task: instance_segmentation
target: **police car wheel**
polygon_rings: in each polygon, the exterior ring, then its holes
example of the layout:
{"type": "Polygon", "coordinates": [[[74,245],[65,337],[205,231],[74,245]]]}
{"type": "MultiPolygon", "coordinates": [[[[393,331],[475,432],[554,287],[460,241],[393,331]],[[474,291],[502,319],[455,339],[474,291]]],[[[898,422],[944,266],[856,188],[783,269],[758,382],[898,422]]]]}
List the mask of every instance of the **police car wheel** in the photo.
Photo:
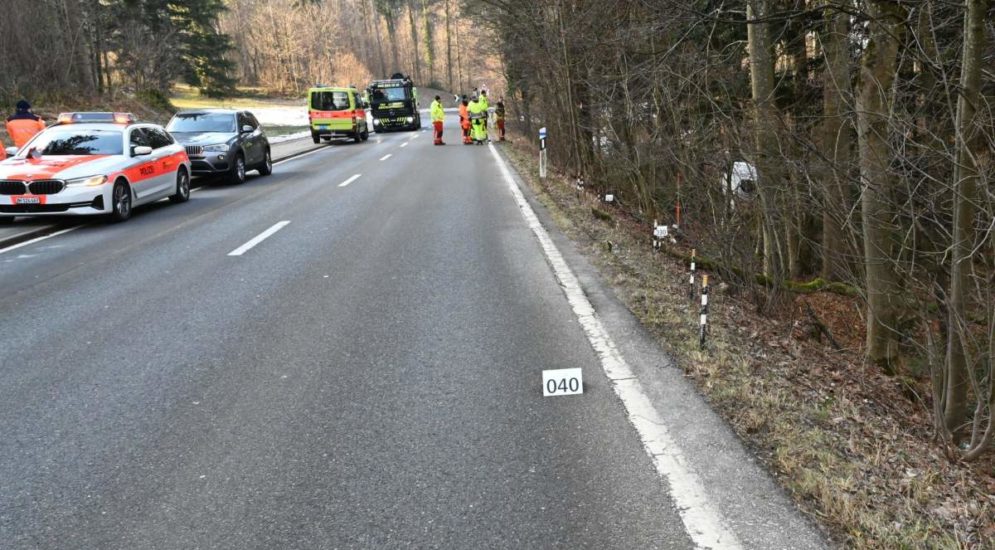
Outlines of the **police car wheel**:
{"type": "Polygon", "coordinates": [[[130,218],[132,211],[131,193],[126,183],[122,181],[118,181],[114,186],[112,193],[112,211],[110,217],[113,222],[121,222],[130,218]]]}
{"type": "Polygon", "coordinates": [[[190,178],[185,169],[181,168],[177,171],[176,193],[170,196],[169,200],[174,203],[180,203],[188,201],[190,197],[190,178]]]}
{"type": "Polygon", "coordinates": [[[263,176],[267,176],[271,174],[273,165],[272,164],[271,154],[269,148],[265,152],[264,161],[259,165],[258,170],[259,174],[263,176]]]}
{"type": "Polygon", "coordinates": [[[238,184],[244,183],[246,179],[246,169],[244,157],[241,153],[237,153],[229,177],[231,183],[238,184]]]}

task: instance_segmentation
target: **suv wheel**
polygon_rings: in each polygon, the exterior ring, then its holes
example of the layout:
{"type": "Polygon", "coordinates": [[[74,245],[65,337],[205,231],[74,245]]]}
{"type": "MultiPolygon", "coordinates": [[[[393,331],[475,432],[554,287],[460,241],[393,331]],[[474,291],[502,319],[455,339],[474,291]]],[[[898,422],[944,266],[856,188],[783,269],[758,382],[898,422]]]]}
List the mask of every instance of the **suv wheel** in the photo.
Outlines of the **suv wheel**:
{"type": "Polygon", "coordinates": [[[266,149],[263,162],[259,165],[258,170],[259,174],[263,176],[267,176],[271,174],[273,167],[270,150],[266,149]]]}
{"type": "Polygon", "coordinates": [[[236,156],[229,177],[230,182],[234,184],[241,184],[245,182],[246,178],[246,169],[244,155],[240,152],[236,154],[236,156]]]}

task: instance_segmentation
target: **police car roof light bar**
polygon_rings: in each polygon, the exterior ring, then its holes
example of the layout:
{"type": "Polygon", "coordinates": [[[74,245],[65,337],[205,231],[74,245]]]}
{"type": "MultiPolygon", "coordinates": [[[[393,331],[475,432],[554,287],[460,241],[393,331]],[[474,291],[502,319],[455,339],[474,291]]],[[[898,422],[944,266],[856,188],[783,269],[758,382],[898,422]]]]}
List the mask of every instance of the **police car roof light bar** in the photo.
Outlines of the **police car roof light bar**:
{"type": "Polygon", "coordinates": [[[132,124],[136,122],[136,118],[132,113],[120,112],[68,112],[59,114],[58,119],[58,124],[89,123],[101,123],[132,124]]]}

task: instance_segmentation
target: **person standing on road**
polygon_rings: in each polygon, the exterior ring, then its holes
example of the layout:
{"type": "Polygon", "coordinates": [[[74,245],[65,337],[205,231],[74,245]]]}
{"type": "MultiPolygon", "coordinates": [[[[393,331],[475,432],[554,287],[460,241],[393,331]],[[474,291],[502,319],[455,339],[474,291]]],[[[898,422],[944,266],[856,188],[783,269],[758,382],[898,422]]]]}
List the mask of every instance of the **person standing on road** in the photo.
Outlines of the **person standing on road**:
{"type": "Polygon", "coordinates": [[[495,112],[496,123],[499,133],[499,141],[505,141],[505,106],[502,98],[497,102],[495,112]]]}
{"type": "Polygon", "coordinates": [[[479,103],[481,103],[483,113],[484,113],[483,123],[484,131],[484,139],[489,142],[490,140],[488,130],[487,130],[489,114],[489,102],[487,96],[486,90],[482,90],[480,93],[479,103]]]}
{"type": "Polygon", "coordinates": [[[431,105],[431,115],[432,121],[435,131],[435,140],[434,145],[445,145],[442,139],[443,134],[444,112],[440,96],[436,95],[431,105]]]}
{"type": "Polygon", "coordinates": [[[472,144],[471,131],[471,126],[468,107],[469,102],[466,96],[464,95],[459,106],[460,122],[460,126],[462,131],[463,141],[464,145],[472,144]]]}
{"type": "Polygon", "coordinates": [[[14,114],[6,119],[6,129],[12,140],[15,147],[20,148],[39,132],[45,129],[45,124],[43,120],[32,112],[31,106],[27,101],[22,99],[16,105],[16,110],[14,114]]]}
{"type": "Polygon", "coordinates": [[[479,145],[485,143],[487,139],[487,135],[485,123],[486,111],[483,107],[477,96],[474,96],[468,106],[469,115],[471,120],[472,128],[472,138],[474,143],[479,145]]]}

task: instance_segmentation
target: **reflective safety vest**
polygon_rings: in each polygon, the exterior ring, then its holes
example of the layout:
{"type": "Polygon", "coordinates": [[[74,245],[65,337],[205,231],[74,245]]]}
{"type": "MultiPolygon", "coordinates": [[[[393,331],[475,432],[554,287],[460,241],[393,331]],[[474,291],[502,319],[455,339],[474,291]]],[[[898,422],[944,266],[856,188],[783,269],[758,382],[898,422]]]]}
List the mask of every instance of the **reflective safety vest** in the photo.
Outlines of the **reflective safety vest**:
{"type": "Polygon", "coordinates": [[[444,110],[441,104],[438,100],[434,100],[431,105],[431,116],[432,122],[440,122],[444,120],[444,110]]]}
{"type": "Polygon", "coordinates": [[[471,120],[485,119],[486,115],[486,111],[478,101],[471,101],[468,108],[471,120]]]}

